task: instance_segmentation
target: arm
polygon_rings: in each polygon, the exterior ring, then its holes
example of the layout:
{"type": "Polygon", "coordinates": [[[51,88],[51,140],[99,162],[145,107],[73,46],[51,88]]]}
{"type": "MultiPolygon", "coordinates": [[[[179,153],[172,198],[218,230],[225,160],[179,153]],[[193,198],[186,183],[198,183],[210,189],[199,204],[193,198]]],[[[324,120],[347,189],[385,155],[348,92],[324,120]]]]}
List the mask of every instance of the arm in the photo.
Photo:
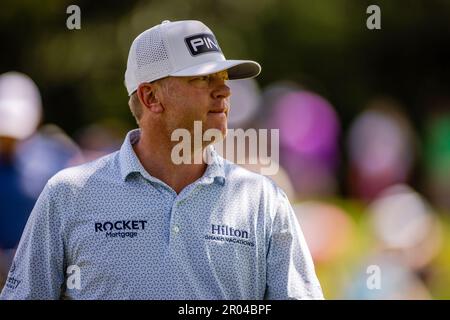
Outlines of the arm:
{"type": "Polygon", "coordinates": [[[60,296],[61,287],[64,281],[64,250],[59,217],[55,213],[54,206],[52,205],[51,186],[47,184],[38,199],[31,213],[23,233],[12,265],[5,285],[1,294],[0,299],[58,299],[60,296]]]}
{"type": "Polygon", "coordinates": [[[267,279],[265,299],[323,299],[323,294],[318,280],[315,273],[313,261],[302,232],[290,203],[285,194],[281,191],[278,207],[272,222],[272,228],[267,255],[267,279]]]}

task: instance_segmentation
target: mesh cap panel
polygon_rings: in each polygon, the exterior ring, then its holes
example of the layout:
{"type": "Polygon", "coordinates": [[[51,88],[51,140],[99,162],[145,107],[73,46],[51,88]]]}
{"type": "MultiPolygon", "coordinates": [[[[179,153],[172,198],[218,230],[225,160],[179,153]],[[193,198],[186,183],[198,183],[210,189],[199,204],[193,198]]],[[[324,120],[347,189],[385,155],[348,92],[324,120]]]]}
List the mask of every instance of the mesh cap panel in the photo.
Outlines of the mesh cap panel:
{"type": "Polygon", "coordinates": [[[160,28],[156,28],[155,32],[142,34],[136,41],[135,46],[136,76],[140,82],[152,81],[165,76],[171,71],[171,67],[169,58],[166,47],[161,35],[160,28]]]}

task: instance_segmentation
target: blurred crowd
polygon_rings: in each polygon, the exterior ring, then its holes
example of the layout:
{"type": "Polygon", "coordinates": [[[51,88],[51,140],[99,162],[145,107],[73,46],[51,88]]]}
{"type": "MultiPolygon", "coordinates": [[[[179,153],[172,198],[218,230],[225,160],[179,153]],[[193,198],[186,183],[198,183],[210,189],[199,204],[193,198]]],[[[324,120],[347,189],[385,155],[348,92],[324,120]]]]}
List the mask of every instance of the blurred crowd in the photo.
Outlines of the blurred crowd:
{"type": "MultiPolygon", "coordinates": [[[[450,102],[442,100],[439,104],[425,107],[430,109],[421,132],[414,126],[405,111],[408,107],[388,96],[375,97],[364,105],[347,128],[343,128],[338,106],[333,106],[328,99],[298,83],[279,81],[261,89],[254,79],[229,81],[232,97],[229,128],[279,129],[279,171],[271,177],[286,193],[290,199],[311,251],[326,299],[450,299],[450,102]]],[[[35,202],[48,179],[61,169],[93,160],[118,149],[124,137],[123,127],[104,122],[93,123],[70,136],[55,124],[42,121],[45,110],[38,87],[27,75],[15,71],[0,75],[0,289],[4,282],[23,229],[35,202]]],[[[258,171],[258,165],[248,165],[248,169],[258,171]]]]}

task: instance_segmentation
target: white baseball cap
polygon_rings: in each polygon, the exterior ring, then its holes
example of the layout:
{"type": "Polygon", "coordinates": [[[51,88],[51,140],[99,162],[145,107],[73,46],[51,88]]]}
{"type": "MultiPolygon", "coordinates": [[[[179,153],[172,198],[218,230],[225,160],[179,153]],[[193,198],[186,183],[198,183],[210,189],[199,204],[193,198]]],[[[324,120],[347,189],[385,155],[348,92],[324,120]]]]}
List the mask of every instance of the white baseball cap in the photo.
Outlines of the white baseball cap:
{"type": "Polygon", "coordinates": [[[200,21],[190,20],[170,22],[166,20],[159,24],[145,31],[136,37],[130,48],[125,76],[125,84],[129,96],[136,91],[139,84],[156,80],[169,76],[190,76],[205,75],[227,70],[230,80],[256,77],[261,72],[261,67],[257,62],[248,60],[226,60],[212,31],[200,21]]]}
{"type": "Polygon", "coordinates": [[[20,140],[28,137],[35,132],[42,116],[42,105],[40,92],[33,80],[23,73],[15,72],[8,72],[0,75],[0,136],[9,137],[20,140]]]}

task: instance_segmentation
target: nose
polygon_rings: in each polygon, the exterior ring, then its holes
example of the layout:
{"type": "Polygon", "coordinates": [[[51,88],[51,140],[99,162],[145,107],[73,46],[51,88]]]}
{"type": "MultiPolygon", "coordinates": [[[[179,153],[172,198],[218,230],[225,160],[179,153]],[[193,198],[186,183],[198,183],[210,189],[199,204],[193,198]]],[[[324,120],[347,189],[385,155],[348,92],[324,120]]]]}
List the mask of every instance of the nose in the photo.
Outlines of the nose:
{"type": "Polygon", "coordinates": [[[221,82],[223,83],[218,84],[214,89],[212,92],[212,97],[215,99],[221,98],[223,99],[227,98],[231,95],[231,91],[229,87],[226,85],[224,81],[221,82]]]}

